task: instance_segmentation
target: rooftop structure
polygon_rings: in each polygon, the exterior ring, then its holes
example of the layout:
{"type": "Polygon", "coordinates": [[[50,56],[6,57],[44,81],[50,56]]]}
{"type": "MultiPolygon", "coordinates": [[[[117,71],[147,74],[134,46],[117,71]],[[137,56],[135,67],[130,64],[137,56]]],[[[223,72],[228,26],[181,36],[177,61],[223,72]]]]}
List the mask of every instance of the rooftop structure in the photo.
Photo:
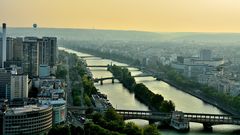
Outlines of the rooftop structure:
{"type": "Polygon", "coordinates": [[[1,54],[2,58],[2,62],[1,60],[2,64],[1,62],[1,67],[4,67],[4,63],[6,60],[7,56],[6,51],[7,53],[6,48],[7,50],[6,43],[6,25],[4,22],[2,25],[2,49],[1,47],[2,51],[2,56],[1,54]]]}
{"type": "Polygon", "coordinates": [[[17,107],[9,108],[6,110],[5,115],[15,115],[19,114],[26,113],[34,111],[39,111],[44,110],[50,107],[48,106],[50,105],[40,105],[42,106],[34,105],[28,105],[21,107],[17,107]]]}

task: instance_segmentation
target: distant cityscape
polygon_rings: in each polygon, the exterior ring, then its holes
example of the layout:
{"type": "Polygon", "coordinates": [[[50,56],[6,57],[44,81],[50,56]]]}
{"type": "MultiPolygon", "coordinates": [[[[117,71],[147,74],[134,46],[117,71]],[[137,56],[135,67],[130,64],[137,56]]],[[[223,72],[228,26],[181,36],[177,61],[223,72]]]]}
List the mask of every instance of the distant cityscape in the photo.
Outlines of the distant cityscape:
{"type": "MultiPolygon", "coordinates": [[[[222,43],[210,41],[205,41],[205,43],[200,43],[204,41],[202,41],[191,43],[194,41],[186,41],[183,43],[178,43],[184,41],[164,41],[144,41],[140,42],[128,41],[127,43],[123,42],[112,42],[110,41],[103,44],[89,41],[94,47],[86,46],[86,41],[78,41],[83,43],[78,45],[82,49],[95,51],[100,50],[101,53],[105,53],[109,55],[115,55],[124,56],[127,58],[131,58],[139,60],[140,64],[143,66],[158,66],[159,64],[166,65],[171,67],[184,76],[188,78],[192,79],[201,84],[206,85],[214,88],[219,92],[229,95],[234,96],[238,96],[240,93],[240,72],[239,67],[240,61],[240,57],[237,51],[238,47],[235,45],[237,41],[233,43],[231,42],[228,43],[230,47],[226,48],[223,44],[228,44],[224,42],[222,43]]],[[[70,45],[71,48],[77,48],[75,42],[70,45]]]]}

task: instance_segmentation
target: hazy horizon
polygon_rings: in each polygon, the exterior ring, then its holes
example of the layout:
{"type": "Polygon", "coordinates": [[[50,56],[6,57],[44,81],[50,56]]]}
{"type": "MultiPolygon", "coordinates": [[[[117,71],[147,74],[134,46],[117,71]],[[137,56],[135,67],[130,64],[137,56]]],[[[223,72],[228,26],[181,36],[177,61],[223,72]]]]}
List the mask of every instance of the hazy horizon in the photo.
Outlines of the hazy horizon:
{"type": "MultiPolygon", "coordinates": [[[[127,30],[123,29],[112,29],[96,28],[85,28],[81,27],[77,28],[71,27],[40,27],[34,28],[30,26],[23,27],[7,26],[7,28],[16,29],[58,29],[75,30],[91,30],[108,31],[115,31],[132,32],[136,32],[153,33],[159,34],[162,33],[193,33],[194,35],[194,33],[198,34],[196,33],[205,34],[240,34],[240,30],[239,32],[214,32],[208,31],[210,32],[198,31],[200,32],[196,31],[173,31],[169,32],[159,31],[160,32],[156,31],[149,31],[139,30],[131,29],[127,30]]],[[[5,23],[4,21],[3,23],[5,23]]],[[[1,30],[0,32],[1,34],[1,30]]]]}

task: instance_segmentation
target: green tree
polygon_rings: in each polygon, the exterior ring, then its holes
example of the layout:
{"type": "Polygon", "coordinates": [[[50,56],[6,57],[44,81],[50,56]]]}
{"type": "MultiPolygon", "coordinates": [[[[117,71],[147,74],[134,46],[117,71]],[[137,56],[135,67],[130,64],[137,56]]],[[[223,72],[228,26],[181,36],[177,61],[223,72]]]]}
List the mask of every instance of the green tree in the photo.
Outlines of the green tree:
{"type": "Polygon", "coordinates": [[[146,125],[148,126],[144,127],[143,131],[143,135],[160,135],[160,133],[156,126],[154,125],[146,125]]]}
{"type": "Polygon", "coordinates": [[[159,109],[160,109],[160,107],[163,101],[164,101],[164,97],[162,95],[156,94],[152,97],[151,102],[151,104],[155,107],[159,109]]]}
{"type": "Polygon", "coordinates": [[[84,97],[85,104],[88,106],[91,106],[92,105],[91,100],[88,95],[85,94],[84,97]]]}
{"type": "Polygon", "coordinates": [[[105,113],[104,116],[107,121],[115,121],[113,120],[119,121],[123,121],[123,120],[122,116],[117,113],[113,108],[109,108],[105,113]]]}
{"type": "Polygon", "coordinates": [[[128,122],[125,126],[124,131],[125,134],[130,135],[142,135],[142,131],[136,124],[132,122],[128,122]]]}
{"type": "Polygon", "coordinates": [[[63,126],[59,125],[61,126],[56,126],[52,127],[52,128],[48,133],[48,135],[71,135],[70,127],[66,125],[67,126],[63,126]]]}
{"type": "Polygon", "coordinates": [[[74,125],[70,125],[70,127],[71,135],[83,135],[84,133],[84,129],[78,126],[76,128],[74,125]]]}
{"type": "Polygon", "coordinates": [[[171,112],[175,110],[175,106],[173,102],[170,100],[171,101],[166,101],[166,100],[162,102],[160,110],[163,112],[171,112]]]}
{"type": "Polygon", "coordinates": [[[81,104],[81,100],[80,96],[73,96],[73,102],[74,106],[80,106],[81,104]]]}
{"type": "Polygon", "coordinates": [[[67,69],[64,67],[60,65],[58,65],[57,68],[55,75],[56,73],[56,78],[63,79],[65,79],[67,74],[67,69]]]}

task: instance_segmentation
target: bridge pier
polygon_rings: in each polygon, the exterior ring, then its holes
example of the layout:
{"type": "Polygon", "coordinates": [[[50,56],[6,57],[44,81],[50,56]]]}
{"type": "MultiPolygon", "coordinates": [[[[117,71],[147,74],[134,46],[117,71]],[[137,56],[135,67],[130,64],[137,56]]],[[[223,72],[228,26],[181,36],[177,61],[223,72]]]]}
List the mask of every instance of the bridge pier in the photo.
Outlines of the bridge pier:
{"type": "Polygon", "coordinates": [[[149,121],[149,125],[156,123],[154,122],[156,121],[150,120],[149,121]]]}
{"type": "Polygon", "coordinates": [[[103,85],[103,80],[100,80],[100,84],[103,85]]]}
{"type": "Polygon", "coordinates": [[[114,83],[114,78],[112,78],[112,83],[114,83]]]}
{"type": "Polygon", "coordinates": [[[204,130],[207,131],[212,131],[212,124],[208,123],[203,123],[204,130]]]}
{"type": "Polygon", "coordinates": [[[189,131],[190,127],[189,126],[189,121],[185,118],[184,117],[184,113],[179,111],[174,111],[172,114],[172,116],[170,126],[179,131],[185,131],[183,132],[188,131],[189,131]]]}

